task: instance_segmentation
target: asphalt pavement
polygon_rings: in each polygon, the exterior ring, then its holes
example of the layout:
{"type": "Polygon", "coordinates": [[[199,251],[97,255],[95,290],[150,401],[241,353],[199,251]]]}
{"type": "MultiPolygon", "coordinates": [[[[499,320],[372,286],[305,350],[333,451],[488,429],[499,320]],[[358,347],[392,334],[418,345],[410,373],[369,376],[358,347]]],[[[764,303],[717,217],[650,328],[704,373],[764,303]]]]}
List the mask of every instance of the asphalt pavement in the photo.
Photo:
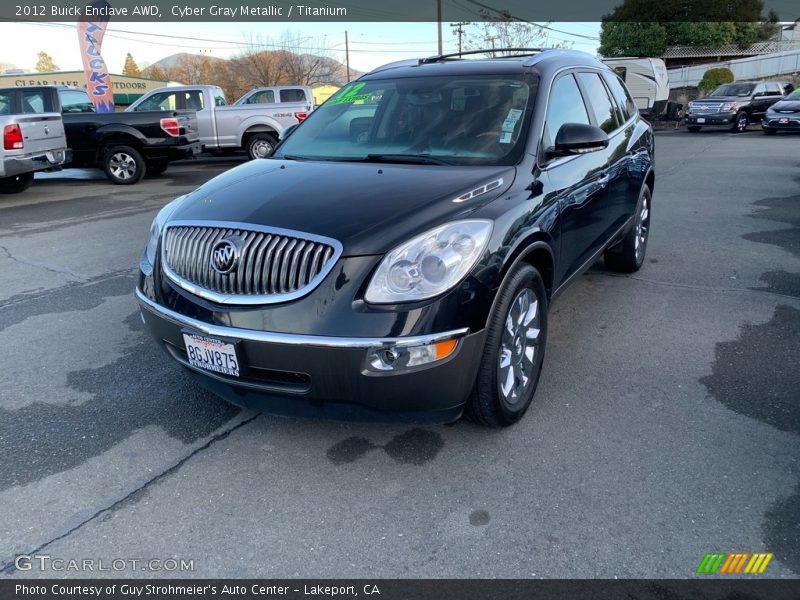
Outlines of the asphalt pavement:
{"type": "Polygon", "coordinates": [[[706,552],[773,552],[765,577],[800,577],[800,157],[797,136],[662,131],[656,137],[657,171],[650,242],[645,266],[631,277],[606,273],[598,263],[552,306],[547,354],[537,399],[522,422],[506,430],[486,430],[462,421],[450,427],[359,424],[280,418],[239,410],[198,387],[158,350],[142,327],[132,292],[150,221],[160,206],[237,163],[226,159],[173,165],[164,176],[129,187],[112,186],[99,175],[64,173],[41,177],[25,194],[0,197],[0,495],[0,571],[4,576],[365,577],[691,577],[706,552]],[[61,571],[14,568],[15,556],[36,554],[62,559],[191,561],[192,571],[61,571]]]}

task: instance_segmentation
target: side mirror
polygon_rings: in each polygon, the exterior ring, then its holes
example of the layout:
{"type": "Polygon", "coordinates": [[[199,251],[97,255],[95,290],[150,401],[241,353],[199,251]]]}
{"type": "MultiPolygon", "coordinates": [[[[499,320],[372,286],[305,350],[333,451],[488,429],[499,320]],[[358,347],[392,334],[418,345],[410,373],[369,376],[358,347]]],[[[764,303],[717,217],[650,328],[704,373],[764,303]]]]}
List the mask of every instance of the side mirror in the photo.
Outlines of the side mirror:
{"type": "Polygon", "coordinates": [[[280,137],[281,142],[282,141],[288,138],[291,134],[299,125],[300,124],[295,124],[291,125],[285,129],[280,137]]]}
{"type": "Polygon", "coordinates": [[[550,153],[556,156],[565,156],[581,154],[602,150],[609,145],[609,139],[607,134],[600,128],[592,125],[577,123],[565,123],[558,131],[556,136],[554,148],[551,149],[550,153]]]}

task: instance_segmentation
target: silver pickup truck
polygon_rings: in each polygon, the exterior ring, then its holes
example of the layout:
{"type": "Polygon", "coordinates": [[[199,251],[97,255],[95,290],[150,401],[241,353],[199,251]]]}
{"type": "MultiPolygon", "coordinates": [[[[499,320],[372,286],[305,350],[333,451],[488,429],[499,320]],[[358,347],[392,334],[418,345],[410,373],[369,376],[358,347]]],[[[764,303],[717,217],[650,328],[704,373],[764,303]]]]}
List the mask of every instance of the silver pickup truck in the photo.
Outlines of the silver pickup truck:
{"type": "Polygon", "coordinates": [[[34,172],[59,166],[64,162],[67,156],[66,140],[62,118],[49,95],[40,89],[1,88],[0,93],[0,129],[3,135],[3,142],[0,148],[0,193],[18,193],[28,188],[33,183],[34,172]]]}
{"type": "Polygon", "coordinates": [[[306,102],[271,104],[228,105],[222,89],[212,85],[194,85],[158,88],[146,94],[127,108],[125,112],[161,110],[168,111],[187,109],[196,111],[201,144],[206,151],[217,151],[243,149],[253,158],[266,158],[272,154],[284,130],[302,121],[308,114],[306,102]]]}

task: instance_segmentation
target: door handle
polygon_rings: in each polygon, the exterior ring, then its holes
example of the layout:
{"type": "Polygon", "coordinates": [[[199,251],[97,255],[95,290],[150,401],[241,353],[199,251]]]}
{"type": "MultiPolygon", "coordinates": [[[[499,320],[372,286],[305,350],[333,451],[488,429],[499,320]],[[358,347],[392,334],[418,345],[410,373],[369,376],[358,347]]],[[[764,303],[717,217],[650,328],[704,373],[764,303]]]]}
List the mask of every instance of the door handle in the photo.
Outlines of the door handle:
{"type": "Polygon", "coordinates": [[[610,181],[610,176],[607,172],[602,174],[601,175],[598,179],[597,182],[601,187],[606,187],[610,181]]]}

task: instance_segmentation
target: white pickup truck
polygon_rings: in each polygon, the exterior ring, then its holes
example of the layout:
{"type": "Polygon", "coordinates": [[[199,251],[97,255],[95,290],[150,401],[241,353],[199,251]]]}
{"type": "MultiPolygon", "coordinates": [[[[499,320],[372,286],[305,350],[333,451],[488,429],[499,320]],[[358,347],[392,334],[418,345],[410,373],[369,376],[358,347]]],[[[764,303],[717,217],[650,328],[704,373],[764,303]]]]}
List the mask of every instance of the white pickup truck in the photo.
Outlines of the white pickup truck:
{"type": "Polygon", "coordinates": [[[3,140],[0,149],[0,193],[18,193],[28,188],[33,183],[34,172],[57,167],[67,159],[67,146],[62,118],[58,107],[53,106],[53,100],[47,88],[0,88],[0,128],[3,140]]]}
{"type": "Polygon", "coordinates": [[[162,110],[166,111],[183,110],[196,110],[200,141],[205,151],[214,151],[245,149],[251,158],[265,158],[271,156],[284,130],[302,121],[309,114],[306,102],[263,104],[228,105],[223,90],[217,86],[205,85],[173,86],[155,89],[143,96],[127,108],[125,112],[162,110]]]}

